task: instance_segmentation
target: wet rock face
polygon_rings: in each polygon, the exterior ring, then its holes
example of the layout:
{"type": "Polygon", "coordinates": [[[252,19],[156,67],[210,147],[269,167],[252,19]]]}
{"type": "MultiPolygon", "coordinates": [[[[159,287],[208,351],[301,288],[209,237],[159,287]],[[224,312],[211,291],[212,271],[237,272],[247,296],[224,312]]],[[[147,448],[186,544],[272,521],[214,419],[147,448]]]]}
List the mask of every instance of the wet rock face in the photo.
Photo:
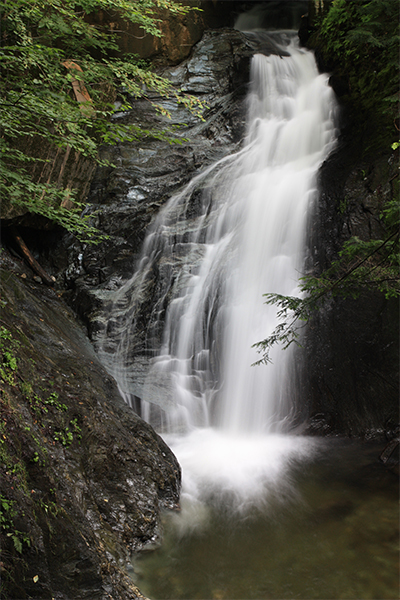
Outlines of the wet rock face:
{"type": "Polygon", "coordinates": [[[310,431],[319,434],[343,434],[352,437],[372,438],[385,436],[391,439],[399,421],[399,399],[398,344],[399,313],[397,301],[387,301],[379,294],[364,294],[357,300],[337,300],[329,304],[312,322],[312,329],[308,335],[306,351],[307,355],[306,369],[307,387],[305,396],[309,404],[310,420],[310,431]]]}
{"type": "Polygon", "coordinates": [[[5,512],[8,528],[2,531],[2,579],[7,598],[130,599],[142,597],[127,573],[126,567],[131,553],[159,540],[161,533],[159,517],[162,509],[177,508],[180,487],[180,468],[173,454],[154,430],[123,403],[115,384],[99,363],[91,345],[70,311],[55,291],[35,283],[29,270],[3,251],[1,276],[2,288],[2,340],[5,329],[11,335],[6,347],[16,359],[15,365],[3,348],[1,376],[2,440],[2,494],[13,508],[5,512]],[[15,532],[22,549],[6,534],[15,532]]]}
{"type": "MultiPolygon", "coordinates": [[[[202,99],[208,106],[202,122],[173,101],[153,98],[172,114],[169,122],[150,110],[148,101],[135,102],[133,112],[117,114],[117,119],[150,129],[185,123],[184,128],[175,135],[182,143],[169,145],[163,141],[148,138],[136,143],[103,148],[103,156],[116,166],[98,169],[89,198],[100,228],[111,237],[98,247],[83,247],[67,236],[45,256],[44,264],[62,287],[66,287],[68,301],[83,320],[94,342],[102,329],[107,312],[106,291],[119,288],[133,273],[148,226],[162,206],[197,173],[218,159],[237,150],[245,134],[245,97],[248,81],[250,57],[256,52],[275,53],[276,49],[269,38],[260,43],[236,30],[208,31],[183,63],[164,71],[177,86],[202,99]]],[[[302,415],[310,414],[317,431],[362,436],[390,430],[398,409],[398,319],[395,306],[374,295],[354,301],[335,300],[328,304],[310,328],[305,346],[302,381],[294,392],[302,415]]],[[[361,158],[363,144],[343,118],[345,127],[338,148],[321,168],[319,182],[320,194],[318,209],[310,226],[310,264],[318,274],[336,259],[344,241],[355,235],[366,240],[383,235],[379,214],[384,202],[395,195],[396,159],[389,156],[361,158]]],[[[150,316],[151,308],[141,314],[135,330],[135,342],[139,349],[144,347],[150,316]]],[[[162,284],[163,273],[153,273],[147,293],[155,295],[162,284]]],[[[195,212],[195,197],[192,207],[195,212]]]]}
{"type": "MultiPolygon", "coordinates": [[[[357,299],[334,298],[329,300],[308,327],[305,342],[303,377],[299,402],[305,400],[310,417],[310,431],[320,434],[338,433],[356,437],[392,436],[399,421],[399,308],[397,300],[385,300],[383,294],[363,291],[357,299]]],[[[319,179],[320,199],[312,225],[310,247],[315,271],[319,273],[335,260],[344,242],[354,236],[366,241],[373,239],[385,239],[387,235],[380,214],[385,203],[398,195],[397,159],[393,154],[387,153],[362,158],[362,149],[348,130],[347,135],[321,168],[319,179]]]]}
{"type": "Polygon", "coordinates": [[[93,211],[97,211],[96,221],[99,228],[110,236],[109,240],[96,247],[78,245],[70,236],[65,236],[61,243],[52,247],[52,252],[43,257],[45,266],[56,276],[59,285],[69,290],[69,301],[88,327],[89,335],[95,338],[98,328],[98,316],[104,309],[101,292],[119,287],[131,276],[142,246],[147,228],[164,203],[198,172],[219,159],[238,150],[245,134],[246,98],[251,56],[257,51],[267,54],[279,52],[272,39],[266,38],[260,42],[253,37],[231,29],[207,31],[188,59],[178,66],[162,71],[178,88],[197,97],[207,106],[203,121],[175,101],[156,98],[151,98],[171,114],[171,119],[166,119],[153,110],[148,100],[134,101],[134,111],[116,114],[116,119],[146,129],[178,127],[174,138],[180,143],[169,144],[164,140],[145,138],[138,142],[103,148],[101,157],[110,161],[115,166],[99,168],[94,178],[88,200],[93,211]]]}

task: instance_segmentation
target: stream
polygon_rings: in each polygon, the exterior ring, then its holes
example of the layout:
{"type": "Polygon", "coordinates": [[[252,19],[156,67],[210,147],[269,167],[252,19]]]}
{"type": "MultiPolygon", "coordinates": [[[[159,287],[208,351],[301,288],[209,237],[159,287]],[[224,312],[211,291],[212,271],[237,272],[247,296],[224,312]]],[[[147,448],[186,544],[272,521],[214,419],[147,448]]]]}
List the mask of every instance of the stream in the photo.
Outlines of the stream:
{"type": "Polygon", "coordinates": [[[279,49],[276,55],[255,54],[252,60],[247,103],[247,128],[244,146],[205,169],[167,202],[149,229],[137,267],[131,279],[113,294],[109,323],[98,356],[117,381],[123,398],[160,432],[177,457],[183,471],[181,513],[164,515],[165,538],[162,547],[133,561],[133,576],[140,589],[152,600],[160,599],[343,598],[398,598],[397,557],[398,494],[396,478],[380,464],[378,447],[345,441],[302,436],[292,391],[296,383],[296,354],[275,346],[268,366],[251,366],[260,357],[253,345],[271,334],[279,321],[276,307],[265,304],[264,293],[299,296],[298,280],[308,269],[307,228],[317,200],[316,178],[319,167],[336,145],[337,104],[326,74],[319,74],[312,53],[299,47],[295,31],[286,30],[248,34],[264,36],[279,49]],[[135,329],[142,305],[148,304],[149,288],[157,272],[157,285],[146,313],[150,315],[144,354],[137,351],[135,329]]]}
{"type": "Polygon", "coordinates": [[[348,599],[377,600],[398,599],[399,583],[398,560],[399,555],[398,478],[377,460],[381,446],[338,439],[326,440],[314,440],[312,458],[294,460],[283,476],[282,471],[258,501],[236,510],[227,497],[209,496],[205,502],[194,501],[187,492],[183,494],[181,513],[169,513],[164,516],[165,537],[161,547],[136,558],[133,565],[132,577],[143,593],[153,600],[170,599],[228,599],[232,600],[269,599],[277,600],[290,598],[327,600],[348,599]]]}

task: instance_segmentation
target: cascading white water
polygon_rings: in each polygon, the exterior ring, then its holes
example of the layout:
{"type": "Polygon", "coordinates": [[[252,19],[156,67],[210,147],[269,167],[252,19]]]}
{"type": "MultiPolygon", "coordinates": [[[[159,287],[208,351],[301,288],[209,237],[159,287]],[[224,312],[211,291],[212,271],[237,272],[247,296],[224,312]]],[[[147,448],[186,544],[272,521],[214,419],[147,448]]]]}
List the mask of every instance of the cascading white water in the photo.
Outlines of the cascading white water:
{"type": "Polygon", "coordinates": [[[297,282],[303,266],[307,218],[315,193],[315,176],[317,168],[331,147],[334,137],[334,128],[332,118],[332,92],[326,84],[326,76],[318,76],[312,55],[292,48],[292,58],[256,55],[253,59],[251,88],[249,95],[249,150],[243,158],[243,171],[235,186],[240,222],[237,257],[226,284],[226,329],[223,354],[225,379],[222,423],[235,430],[262,431],[280,430],[290,412],[290,400],[286,396],[287,367],[291,357],[289,351],[282,352],[278,347],[273,354],[273,367],[255,368],[250,365],[258,358],[252,345],[272,333],[276,325],[276,309],[263,303],[262,295],[267,291],[285,295],[296,295],[297,282]]]}
{"type": "Polygon", "coordinates": [[[115,299],[112,334],[120,337],[118,351],[111,356],[105,349],[99,353],[107,367],[116,378],[124,395],[134,394],[141,397],[144,416],[151,420],[151,407],[161,406],[163,428],[183,467],[186,489],[200,497],[206,487],[226,486],[250,497],[274,477],[286,461],[307,451],[310,443],[301,438],[279,435],[292,416],[287,382],[290,351],[273,350],[272,365],[260,367],[251,366],[259,357],[252,346],[270,334],[276,325],[276,310],[264,303],[263,294],[270,292],[294,296],[304,260],[307,219],[315,197],[316,172],[335,142],[335,102],[325,74],[319,76],[312,53],[298,48],[293,33],[273,34],[289,53],[289,57],[256,55],[252,59],[250,89],[248,95],[248,127],[245,145],[241,151],[220,161],[192,180],[182,192],[172,198],[160,214],[147,238],[139,267],[133,278],[117,294],[115,299]],[[135,385],[132,331],[137,306],[145,292],[147,277],[155,264],[170,275],[161,292],[163,304],[168,303],[162,346],[154,359],[141,389],[135,385]],[[192,211],[193,200],[198,197],[202,189],[200,207],[192,211]]]}

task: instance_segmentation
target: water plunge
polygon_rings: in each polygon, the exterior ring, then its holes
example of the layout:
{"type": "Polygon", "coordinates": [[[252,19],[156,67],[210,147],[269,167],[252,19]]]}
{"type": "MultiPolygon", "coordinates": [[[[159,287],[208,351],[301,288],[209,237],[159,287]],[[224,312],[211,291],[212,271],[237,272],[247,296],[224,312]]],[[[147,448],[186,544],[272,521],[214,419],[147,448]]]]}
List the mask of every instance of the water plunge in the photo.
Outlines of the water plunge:
{"type": "Polygon", "coordinates": [[[119,339],[117,352],[110,353],[105,339],[99,355],[119,384],[121,392],[131,405],[139,396],[142,415],[161,430],[183,467],[183,497],[201,500],[217,495],[222,490],[230,490],[238,508],[259,500],[278,486],[288,495],[283,483],[288,464],[310,454],[313,443],[303,437],[286,435],[295,416],[290,396],[291,352],[275,348],[272,356],[273,364],[266,367],[251,366],[259,357],[252,345],[271,334],[277,322],[276,308],[264,304],[263,294],[270,292],[294,296],[304,266],[307,222],[316,196],[316,171],[335,143],[335,101],[326,76],[318,74],[313,55],[297,46],[294,32],[271,33],[287,56],[257,54],[252,59],[248,104],[247,133],[243,150],[221,160],[196,177],[163,208],[149,231],[138,267],[132,278],[115,295],[108,331],[109,339],[119,339]],[[151,361],[136,352],[135,327],[141,305],[145,302],[149,278],[156,269],[159,275],[158,292],[151,306],[146,351],[154,356],[151,361]]]}
{"type": "Polygon", "coordinates": [[[284,483],[293,501],[283,503],[271,493],[260,511],[257,507],[233,516],[222,501],[218,506],[192,504],[186,512],[165,514],[164,519],[165,534],[162,546],[155,551],[136,557],[132,577],[147,598],[185,600],[197,598],[221,600],[302,599],[397,599],[399,595],[398,560],[398,478],[378,464],[376,458],[382,446],[329,438],[321,442],[312,462],[302,463],[290,471],[290,481],[285,478],[284,483]]]}

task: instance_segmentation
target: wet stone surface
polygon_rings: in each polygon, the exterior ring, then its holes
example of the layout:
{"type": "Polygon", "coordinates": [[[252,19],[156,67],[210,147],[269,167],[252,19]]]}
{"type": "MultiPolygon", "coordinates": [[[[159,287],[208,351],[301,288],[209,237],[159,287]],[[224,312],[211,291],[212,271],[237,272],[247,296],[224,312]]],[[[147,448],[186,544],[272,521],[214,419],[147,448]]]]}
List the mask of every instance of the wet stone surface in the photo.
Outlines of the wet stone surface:
{"type": "MultiPolygon", "coordinates": [[[[175,85],[195,95],[208,105],[202,122],[172,100],[153,98],[171,113],[171,120],[167,121],[151,109],[148,100],[135,101],[133,111],[117,115],[116,119],[149,128],[186,124],[175,133],[182,143],[170,145],[164,141],[147,138],[137,143],[104,148],[101,155],[116,166],[99,168],[92,184],[89,200],[100,229],[109,235],[110,239],[96,247],[81,246],[68,235],[52,245],[52,252],[42,253],[43,264],[57,279],[57,287],[66,290],[65,298],[82,320],[94,342],[104,329],[108,316],[108,291],[119,289],[133,275],[147,229],[167,201],[193,177],[215,161],[240,149],[245,134],[246,94],[248,82],[250,58],[254,52],[276,52],[271,37],[256,45],[254,39],[234,30],[207,31],[188,58],[180,65],[164,70],[175,85]]],[[[378,436],[391,431],[398,421],[398,307],[395,302],[387,302],[378,295],[367,295],[356,300],[336,298],[326,304],[308,331],[303,353],[297,362],[305,366],[295,391],[295,401],[304,415],[312,418],[310,430],[323,434],[338,433],[354,436],[378,436]]],[[[365,240],[385,235],[380,216],[383,204],[398,193],[397,160],[389,151],[379,156],[363,157],[361,141],[348,123],[340,136],[337,148],[321,167],[318,184],[319,193],[318,204],[309,226],[309,258],[306,271],[318,274],[336,259],[344,241],[355,235],[365,240]]],[[[169,264],[151,274],[145,290],[150,298],[155,296],[167,280],[169,264]]],[[[135,332],[138,347],[144,348],[152,310],[149,305],[139,316],[135,332]]],[[[188,230],[191,217],[196,214],[197,198],[193,194],[188,209],[188,230]]],[[[159,302],[155,309],[157,326],[161,328],[164,306],[159,302]]]]}
{"type": "Polygon", "coordinates": [[[180,486],[180,468],[173,454],[153,429],[124,404],[113,380],[102,368],[84,332],[76,322],[71,311],[55,291],[35,282],[30,271],[4,251],[2,255],[2,330],[10,333],[9,349],[16,356],[16,369],[12,369],[3,352],[2,387],[2,494],[13,504],[12,512],[7,512],[9,528],[1,533],[15,532],[22,545],[21,553],[12,536],[2,535],[2,579],[9,598],[130,599],[142,597],[128,576],[125,567],[132,553],[161,539],[160,510],[177,508],[180,486]]]}
{"type": "Polygon", "coordinates": [[[91,336],[97,336],[97,314],[102,311],[101,291],[118,287],[131,276],[143,242],[147,228],[163,205],[196,174],[217,160],[238,150],[244,137],[246,112],[245,99],[248,83],[251,56],[257,51],[266,54],[279,53],[272,38],[259,41],[232,28],[206,32],[187,60],[177,66],[162,70],[162,74],[170,79],[176,87],[195,96],[205,104],[204,121],[199,119],[174,100],[150,96],[150,100],[159,104],[170,113],[170,119],[161,116],[152,109],[148,99],[133,101],[134,110],[116,115],[117,121],[161,131],[169,127],[178,127],[173,135],[180,143],[170,144],[163,140],[145,138],[136,143],[126,143],[102,149],[101,157],[111,162],[115,167],[98,167],[88,199],[92,210],[96,212],[96,225],[111,238],[95,248],[81,245],[66,235],[48,257],[42,257],[49,272],[57,277],[57,284],[68,289],[68,300],[86,324],[91,336]]]}

